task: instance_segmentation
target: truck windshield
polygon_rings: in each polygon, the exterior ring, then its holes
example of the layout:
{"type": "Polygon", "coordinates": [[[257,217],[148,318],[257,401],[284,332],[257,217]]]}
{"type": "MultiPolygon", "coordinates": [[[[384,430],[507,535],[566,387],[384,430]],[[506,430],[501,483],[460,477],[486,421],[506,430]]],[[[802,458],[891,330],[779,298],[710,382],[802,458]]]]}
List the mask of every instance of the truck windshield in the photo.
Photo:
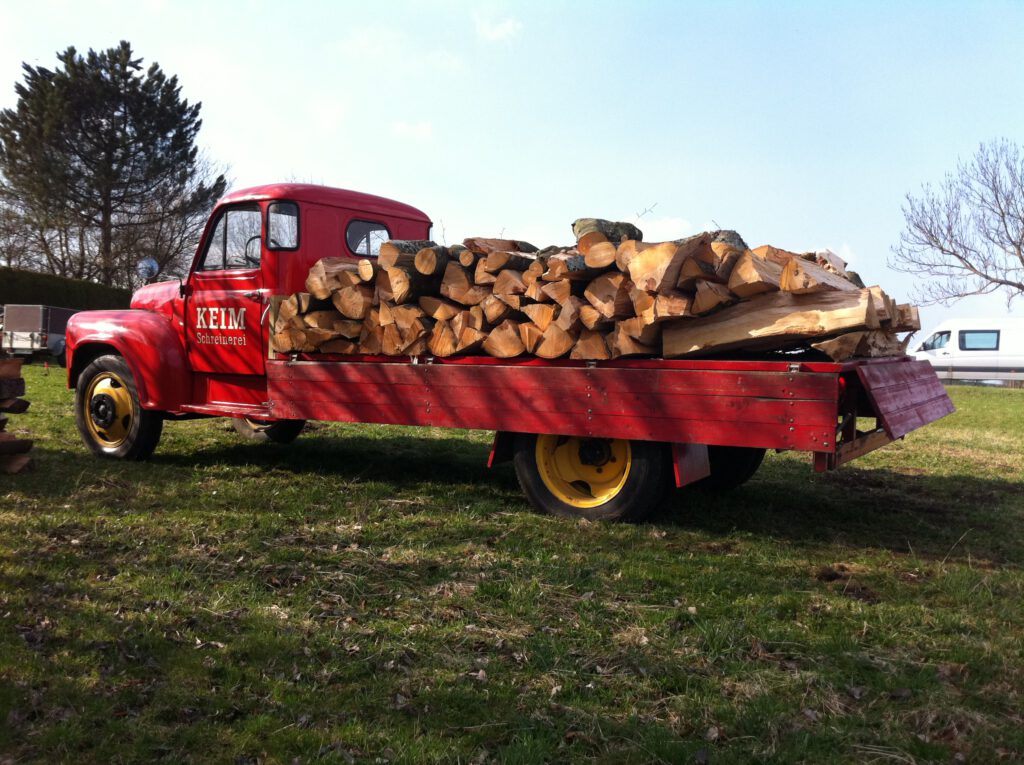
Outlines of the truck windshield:
{"type": "Polygon", "coordinates": [[[947,332],[936,332],[931,336],[921,345],[920,350],[925,351],[940,349],[946,346],[950,338],[950,332],[946,331],[947,332]]]}

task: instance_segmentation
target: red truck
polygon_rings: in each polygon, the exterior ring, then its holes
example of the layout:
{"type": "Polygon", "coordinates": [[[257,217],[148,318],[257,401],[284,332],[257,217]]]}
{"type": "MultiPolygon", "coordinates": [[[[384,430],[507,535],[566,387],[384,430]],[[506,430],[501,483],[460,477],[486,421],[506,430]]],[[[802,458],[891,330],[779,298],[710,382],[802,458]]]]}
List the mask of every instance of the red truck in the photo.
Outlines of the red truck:
{"type": "Polygon", "coordinates": [[[80,312],[70,320],[67,331],[68,385],[75,390],[76,423],[86,444],[99,456],[145,460],[158,444],[164,421],[209,416],[233,417],[239,431],[251,437],[289,443],[308,419],[495,430],[489,465],[510,459],[528,499],[540,510],[595,519],[639,519],[653,508],[668,488],[699,482],[714,489],[736,486],[755,474],[767,449],[811,451],[816,470],[829,470],[954,411],[930,364],[904,358],[838,363],[789,359],[767,361],[622,359],[604,362],[517,360],[474,357],[444,359],[291,354],[287,357],[268,351],[268,314],[272,297],[302,291],[310,267],[323,256],[373,257],[386,239],[429,239],[431,221],[423,212],[402,203],[366,194],[311,185],[279,184],[236,191],[218,202],[186,279],[147,285],[134,294],[130,310],[80,312]]]}

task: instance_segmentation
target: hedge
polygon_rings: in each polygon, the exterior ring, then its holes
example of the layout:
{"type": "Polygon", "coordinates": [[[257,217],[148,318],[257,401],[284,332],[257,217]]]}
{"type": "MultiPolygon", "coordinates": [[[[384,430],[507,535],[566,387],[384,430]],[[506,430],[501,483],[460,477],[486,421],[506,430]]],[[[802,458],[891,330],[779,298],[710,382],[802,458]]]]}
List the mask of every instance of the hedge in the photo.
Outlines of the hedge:
{"type": "Polygon", "coordinates": [[[85,310],[116,309],[130,307],[131,291],[108,287],[90,282],[3,267],[0,267],[0,305],[13,304],[38,304],[85,310]]]}

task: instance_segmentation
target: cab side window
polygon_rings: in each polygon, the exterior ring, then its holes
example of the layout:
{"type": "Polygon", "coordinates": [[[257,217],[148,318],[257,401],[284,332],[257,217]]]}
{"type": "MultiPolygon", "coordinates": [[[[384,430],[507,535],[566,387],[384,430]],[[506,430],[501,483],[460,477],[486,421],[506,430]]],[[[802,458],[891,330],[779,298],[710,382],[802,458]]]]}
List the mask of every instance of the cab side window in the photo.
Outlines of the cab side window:
{"type": "Polygon", "coordinates": [[[210,237],[199,270],[251,269],[260,267],[262,216],[258,205],[252,204],[230,208],[222,212],[210,237]]]}
{"type": "Polygon", "coordinates": [[[375,257],[379,255],[380,246],[391,238],[387,228],[383,223],[361,220],[353,220],[348,223],[345,234],[347,247],[352,254],[364,257],[375,257]]]}
{"type": "Polygon", "coordinates": [[[268,249],[275,250],[291,250],[298,248],[299,233],[298,214],[298,205],[292,202],[274,202],[268,206],[268,249]]]}

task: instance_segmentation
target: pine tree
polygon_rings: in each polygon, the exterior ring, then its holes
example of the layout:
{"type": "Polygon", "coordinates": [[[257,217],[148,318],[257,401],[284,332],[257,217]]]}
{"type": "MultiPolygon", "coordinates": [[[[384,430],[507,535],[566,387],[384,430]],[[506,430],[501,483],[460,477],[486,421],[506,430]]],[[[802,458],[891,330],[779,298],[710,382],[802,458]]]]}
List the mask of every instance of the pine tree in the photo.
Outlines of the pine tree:
{"type": "Polygon", "coordinates": [[[227,186],[223,174],[216,174],[200,155],[195,142],[201,125],[200,106],[182,99],[176,76],[168,77],[155,62],[145,70],[127,41],[117,47],[81,56],[72,46],[58,56],[59,66],[53,70],[23,64],[24,82],[16,84],[17,106],[0,112],[0,190],[7,208],[31,234],[23,239],[37,243],[40,262],[46,270],[97,280],[106,285],[132,286],[134,265],[141,257],[154,257],[166,273],[180,272],[211,207],[227,186]]]}

